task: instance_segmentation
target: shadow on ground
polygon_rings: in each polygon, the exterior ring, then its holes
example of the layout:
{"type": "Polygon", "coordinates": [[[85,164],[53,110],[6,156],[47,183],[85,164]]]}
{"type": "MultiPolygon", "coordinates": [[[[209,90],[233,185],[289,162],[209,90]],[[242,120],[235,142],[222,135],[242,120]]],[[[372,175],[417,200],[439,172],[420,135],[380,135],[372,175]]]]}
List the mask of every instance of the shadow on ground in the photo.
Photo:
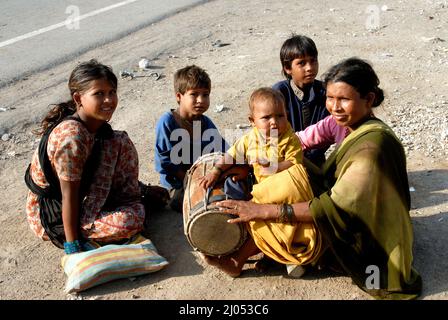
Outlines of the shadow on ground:
{"type": "Polygon", "coordinates": [[[411,192],[411,196],[412,200],[411,207],[415,210],[412,219],[414,230],[414,266],[421,275],[423,280],[423,287],[422,298],[448,291],[448,244],[446,240],[446,235],[448,235],[448,170],[437,169],[431,170],[408,172],[409,184],[416,190],[411,192]]]}
{"type": "Polygon", "coordinates": [[[414,228],[414,266],[423,278],[423,287],[422,298],[432,295],[448,291],[448,244],[446,240],[446,235],[448,235],[448,212],[447,211],[430,216],[414,217],[412,221],[414,228]]]}
{"type": "Polygon", "coordinates": [[[408,172],[409,183],[410,187],[415,189],[415,191],[411,191],[411,209],[417,209],[437,205],[445,204],[448,209],[448,170],[435,169],[437,170],[429,170],[408,172]]]}

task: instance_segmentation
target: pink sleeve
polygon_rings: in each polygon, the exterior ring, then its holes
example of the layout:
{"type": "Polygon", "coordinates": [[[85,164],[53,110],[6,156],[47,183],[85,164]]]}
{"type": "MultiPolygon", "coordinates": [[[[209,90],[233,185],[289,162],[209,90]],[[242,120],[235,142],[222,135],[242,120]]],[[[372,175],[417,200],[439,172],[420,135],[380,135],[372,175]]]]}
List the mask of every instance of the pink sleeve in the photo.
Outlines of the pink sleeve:
{"type": "Polygon", "coordinates": [[[315,124],[309,126],[302,131],[296,133],[301,141],[303,151],[304,150],[327,147],[335,143],[339,144],[346,137],[347,133],[347,128],[337,125],[335,121],[330,115],[315,124]]]}

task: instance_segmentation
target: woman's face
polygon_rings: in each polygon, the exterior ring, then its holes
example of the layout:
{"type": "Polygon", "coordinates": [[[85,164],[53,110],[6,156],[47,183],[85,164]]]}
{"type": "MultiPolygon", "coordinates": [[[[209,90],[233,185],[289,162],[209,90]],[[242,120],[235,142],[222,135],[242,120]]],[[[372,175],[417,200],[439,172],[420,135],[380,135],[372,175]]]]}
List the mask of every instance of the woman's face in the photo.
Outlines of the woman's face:
{"type": "Polygon", "coordinates": [[[369,93],[366,97],[362,98],[357,90],[350,85],[344,82],[328,82],[326,91],[327,89],[326,107],[338,125],[347,127],[352,131],[357,127],[360,121],[370,116],[372,112],[372,106],[375,96],[373,92],[369,93]]]}

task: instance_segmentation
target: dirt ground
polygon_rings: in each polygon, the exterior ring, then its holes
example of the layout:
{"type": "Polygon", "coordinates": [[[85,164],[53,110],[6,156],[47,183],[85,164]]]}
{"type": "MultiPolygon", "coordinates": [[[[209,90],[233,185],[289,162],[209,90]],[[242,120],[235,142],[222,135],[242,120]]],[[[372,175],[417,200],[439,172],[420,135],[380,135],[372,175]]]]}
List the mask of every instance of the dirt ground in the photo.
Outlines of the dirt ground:
{"type": "MultiPolygon", "coordinates": [[[[283,41],[293,33],[306,34],[314,39],[319,50],[320,76],[330,65],[350,56],[357,56],[371,61],[379,77],[387,98],[376,114],[392,126],[403,140],[407,151],[409,180],[412,187],[412,220],[414,227],[414,265],[423,277],[422,299],[448,299],[448,245],[446,239],[448,232],[448,121],[446,109],[448,105],[448,1],[428,1],[422,0],[373,2],[365,1],[346,2],[342,0],[309,2],[297,1],[215,0],[174,15],[124,38],[89,51],[74,60],[33,75],[0,89],[0,190],[2,195],[0,209],[0,299],[74,299],[63,292],[66,278],[60,265],[63,252],[47,242],[42,242],[34,236],[28,226],[25,215],[26,188],[22,177],[39,140],[31,133],[50,105],[68,98],[67,78],[77,62],[95,58],[113,67],[117,75],[125,69],[147,77],[119,80],[119,106],[112,120],[113,127],[128,132],[139,153],[141,181],[157,184],[158,177],[154,169],[155,123],[162,113],[175,106],[172,78],[175,70],[193,63],[206,69],[212,80],[211,106],[207,114],[221,130],[234,129],[239,124],[247,124],[247,100],[252,90],[261,86],[269,86],[282,79],[279,50],[283,41]],[[151,60],[151,71],[138,71],[138,62],[142,57],[151,60]],[[224,105],[224,110],[218,114],[214,110],[216,105],[224,105]],[[162,76],[158,79],[149,75],[152,71],[162,76]]],[[[169,209],[152,214],[150,227],[146,234],[171,264],[161,271],[133,279],[119,280],[93,288],[81,294],[77,299],[210,299],[289,300],[312,299],[371,299],[346,277],[334,274],[312,272],[299,279],[288,278],[284,269],[275,269],[263,274],[257,273],[249,263],[240,278],[233,279],[213,268],[207,267],[189,245],[183,233],[182,217],[169,209]]]]}

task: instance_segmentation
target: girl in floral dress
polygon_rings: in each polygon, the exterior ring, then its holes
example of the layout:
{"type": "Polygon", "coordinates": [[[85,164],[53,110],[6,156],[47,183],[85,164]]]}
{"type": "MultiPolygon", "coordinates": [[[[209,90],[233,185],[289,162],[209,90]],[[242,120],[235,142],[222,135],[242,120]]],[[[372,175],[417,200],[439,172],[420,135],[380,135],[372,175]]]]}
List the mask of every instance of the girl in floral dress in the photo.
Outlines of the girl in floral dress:
{"type": "MultiPolygon", "coordinates": [[[[89,239],[101,243],[109,243],[129,238],[143,229],[145,214],[145,210],[141,201],[138,177],[138,157],[135,147],[126,132],[113,130],[108,123],[117,107],[118,102],[117,91],[117,78],[109,67],[93,60],[79,64],[73,71],[68,82],[71,98],[68,102],[55,105],[42,122],[40,134],[49,133],[46,154],[51,165],[51,170],[59,184],[58,190],[62,209],[63,241],[65,252],[69,254],[82,251],[82,242],[89,239]]],[[[42,197],[29,190],[26,207],[27,219],[32,230],[37,236],[48,241],[52,233],[47,227],[45,212],[41,212],[42,197]]],[[[48,188],[50,184],[42,167],[38,148],[33,155],[29,171],[30,182],[41,188],[48,188]]]]}

